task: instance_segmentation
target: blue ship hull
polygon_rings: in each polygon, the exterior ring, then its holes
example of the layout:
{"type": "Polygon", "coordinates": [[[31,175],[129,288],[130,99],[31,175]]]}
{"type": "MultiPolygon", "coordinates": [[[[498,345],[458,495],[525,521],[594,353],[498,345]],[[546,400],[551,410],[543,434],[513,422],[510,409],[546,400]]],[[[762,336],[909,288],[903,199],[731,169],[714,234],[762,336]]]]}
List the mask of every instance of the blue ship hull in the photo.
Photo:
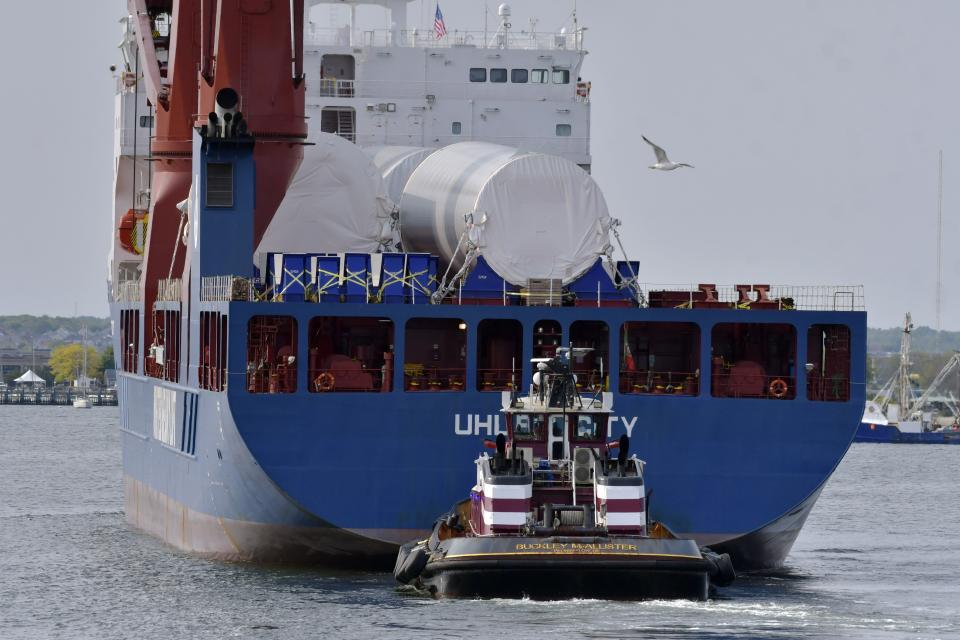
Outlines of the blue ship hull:
{"type": "MultiPolygon", "coordinates": [[[[852,442],[864,405],[866,313],[840,312],[692,309],[482,307],[300,303],[204,303],[201,308],[227,314],[229,321],[227,390],[218,393],[129,373],[118,375],[127,520],[181,549],[222,559],[386,565],[395,557],[396,545],[428,532],[434,518],[464,496],[474,481],[473,461],[485,438],[501,431],[500,394],[477,391],[475,364],[468,361],[464,392],[404,392],[401,366],[390,393],[309,393],[306,367],[299,368],[296,394],[250,394],[244,384],[248,320],[255,315],[276,314],[296,317],[303,346],[310,318],[322,315],[389,317],[399,329],[411,317],[457,317],[469,325],[467,354],[476,354],[476,324],[487,318],[515,318],[523,324],[525,361],[531,356],[533,323],[546,317],[559,321],[566,336],[572,322],[586,319],[607,321],[612,333],[625,321],[689,322],[699,324],[703,346],[700,353],[701,391],[697,396],[615,394],[611,438],[629,433],[632,450],[646,461],[651,516],[681,535],[731,554],[740,570],[775,567],[781,565],[823,487],[852,442]],[[721,398],[710,395],[710,332],[716,322],[742,322],[746,313],[754,323],[788,323],[796,326],[796,353],[805,354],[807,330],[813,324],[844,324],[851,329],[850,399],[840,402],[815,402],[806,398],[804,367],[796,368],[797,398],[786,400],[721,398]],[[177,436],[166,444],[156,437],[159,424],[176,424],[177,436]],[[176,399],[165,406],[157,398],[176,399]]],[[[610,389],[618,389],[619,353],[611,344],[610,389]]],[[[395,336],[397,361],[403,362],[403,330],[395,336]]],[[[522,385],[529,386],[531,372],[524,370],[522,385]]],[[[114,305],[115,323],[122,305],[114,305]]]]}

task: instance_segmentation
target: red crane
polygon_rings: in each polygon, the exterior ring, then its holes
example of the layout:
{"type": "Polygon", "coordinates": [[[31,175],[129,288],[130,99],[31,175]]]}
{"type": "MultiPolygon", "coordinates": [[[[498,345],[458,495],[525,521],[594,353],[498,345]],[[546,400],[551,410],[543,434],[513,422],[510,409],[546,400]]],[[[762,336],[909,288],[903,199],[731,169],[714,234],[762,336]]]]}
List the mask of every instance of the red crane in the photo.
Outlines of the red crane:
{"type": "Polygon", "coordinates": [[[189,196],[194,128],[206,125],[218,91],[227,87],[237,91],[248,132],[255,137],[254,156],[257,168],[254,237],[256,247],[281,202],[302,158],[302,143],[307,133],[304,115],[303,50],[304,1],[270,0],[128,0],[128,9],[135,18],[141,68],[148,101],[156,108],[155,133],[151,151],[154,170],[149,228],[141,282],[148,340],[157,336],[152,312],[159,280],[169,277],[182,278],[189,272],[185,250],[175,250],[183,219],[177,205],[189,196]],[[162,22],[171,25],[166,35],[157,26],[162,22]]]}

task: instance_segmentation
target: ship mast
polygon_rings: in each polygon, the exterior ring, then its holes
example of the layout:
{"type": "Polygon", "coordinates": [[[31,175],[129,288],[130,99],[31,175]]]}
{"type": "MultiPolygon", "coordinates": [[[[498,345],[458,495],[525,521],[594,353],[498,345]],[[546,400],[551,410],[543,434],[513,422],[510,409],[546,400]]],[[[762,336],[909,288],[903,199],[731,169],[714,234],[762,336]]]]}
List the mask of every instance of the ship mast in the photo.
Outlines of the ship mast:
{"type": "Polygon", "coordinates": [[[908,312],[905,317],[903,331],[901,339],[900,362],[898,374],[898,396],[901,414],[902,418],[908,415],[908,410],[912,409],[912,390],[910,386],[910,352],[911,332],[913,327],[911,314],[908,312]]]}

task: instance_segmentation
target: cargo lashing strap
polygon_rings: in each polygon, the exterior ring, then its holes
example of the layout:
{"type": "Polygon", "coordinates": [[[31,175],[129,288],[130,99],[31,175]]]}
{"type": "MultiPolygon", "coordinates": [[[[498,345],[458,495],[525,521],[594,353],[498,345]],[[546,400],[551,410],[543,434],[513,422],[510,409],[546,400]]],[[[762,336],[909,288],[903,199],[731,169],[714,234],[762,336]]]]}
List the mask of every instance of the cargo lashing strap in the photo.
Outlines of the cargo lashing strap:
{"type": "MultiPolygon", "coordinates": [[[[401,284],[405,288],[407,284],[407,280],[404,275],[405,268],[401,267],[398,271],[391,271],[385,268],[383,270],[383,276],[381,284],[377,294],[377,303],[382,302],[384,291],[387,287],[396,284],[401,284]]],[[[420,274],[411,274],[411,277],[420,274]]]]}
{"type": "Polygon", "coordinates": [[[421,277],[430,273],[428,268],[418,272],[408,274],[407,279],[407,283],[414,294],[418,293],[429,299],[433,294],[431,290],[437,282],[436,275],[429,276],[426,287],[422,284],[421,277]]]}
{"type": "Polygon", "coordinates": [[[327,271],[318,267],[317,272],[317,292],[318,296],[328,294],[332,288],[333,289],[339,286],[340,274],[336,272],[327,271]],[[327,278],[321,286],[321,276],[327,276],[327,278]]]}
{"type": "Polygon", "coordinates": [[[369,284],[367,278],[367,270],[362,270],[352,271],[344,265],[345,274],[344,277],[344,284],[350,283],[362,286],[367,295],[369,292],[369,284]]]}
{"type": "Polygon", "coordinates": [[[283,276],[288,276],[292,279],[277,293],[277,297],[281,297],[286,293],[288,289],[296,284],[298,284],[306,291],[306,286],[302,279],[306,273],[306,270],[302,270],[298,273],[297,273],[285,268],[283,270],[283,276]]]}

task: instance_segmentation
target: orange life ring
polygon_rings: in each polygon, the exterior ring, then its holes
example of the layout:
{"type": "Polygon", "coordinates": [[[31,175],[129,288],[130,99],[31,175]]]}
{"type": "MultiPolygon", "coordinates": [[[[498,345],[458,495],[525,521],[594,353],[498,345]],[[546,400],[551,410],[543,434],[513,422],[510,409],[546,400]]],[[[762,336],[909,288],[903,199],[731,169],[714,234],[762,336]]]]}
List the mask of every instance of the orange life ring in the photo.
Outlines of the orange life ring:
{"type": "Polygon", "coordinates": [[[317,376],[314,382],[318,391],[323,392],[332,391],[335,387],[335,377],[330,372],[324,372],[317,376]]]}
{"type": "Polygon", "coordinates": [[[789,388],[787,382],[782,379],[779,378],[772,380],[768,388],[770,394],[776,398],[783,398],[787,395],[789,388]]]}

